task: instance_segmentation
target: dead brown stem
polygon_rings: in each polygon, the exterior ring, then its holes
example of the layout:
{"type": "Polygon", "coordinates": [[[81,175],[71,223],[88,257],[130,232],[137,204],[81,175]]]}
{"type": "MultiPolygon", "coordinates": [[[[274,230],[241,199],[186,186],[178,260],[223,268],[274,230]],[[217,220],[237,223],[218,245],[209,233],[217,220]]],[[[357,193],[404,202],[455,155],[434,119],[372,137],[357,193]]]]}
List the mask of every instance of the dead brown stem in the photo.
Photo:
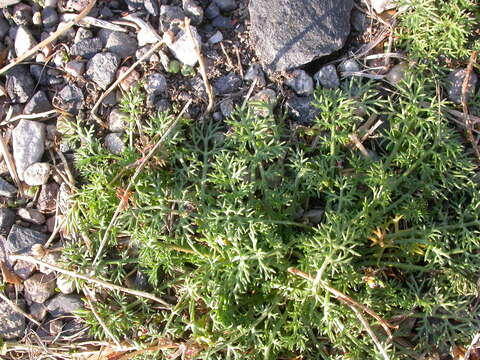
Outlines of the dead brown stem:
{"type": "MultiPolygon", "coordinates": [[[[366,306],[359,303],[347,295],[332,287],[324,282],[321,282],[320,285],[326,290],[335,296],[339,300],[348,305],[352,305],[370,315],[378,321],[385,331],[390,339],[392,336],[390,329],[396,329],[398,326],[391,325],[372,310],[366,306]]],[[[298,276],[309,281],[314,282],[315,280],[311,275],[291,266],[288,270],[291,274],[298,276]]]]}
{"type": "Polygon", "coordinates": [[[88,276],[71,271],[43,261],[30,256],[22,255],[12,255],[12,259],[22,260],[33,264],[40,265],[55,271],[74,278],[80,279],[85,281],[113,291],[119,291],[131,295],[148,299],[156,302],[163,305],[166,309],[171,310],[171,305],[159,298],[149,293],[132,289],[126,288],[101,280],[88,276]]]}
{"type": "Polygon", "coordinates": [[[462,93],[461,100],[464,116],[465,114],[465,122],[467,134],[467,139],[471,144],[473,148],[478,161],[480,161],[480,151],[476,142],[474,138],[472,128],[473,130],[473,125],[469,115],[468,102],[468,97],[469,84],[474,63],[476,62],[477,58],[477,52],[473,51],[470,58],[466,71],[465,77],[462,86],[462,93]]]}
{"type": "Polygon", "coordinates": [[[208,79],[206,68],[206,64],[202,55],[196,39],[193,37],[190,26],[190,19],[187,17],[185,17],[185,29],[191,41],[199,63],[200,71],[205,87],[208,97],[209,102],[204,114],[205,115],[211,112],[214,106],[214,100],[215,102],[213,91],[208,79]]]}
{"type": "Polygon", "coordinates": [[[83,11],[79,13],[77,17],[60,28],[43,41],[38,44],[32,48],[16,58],[11,62],[7,65],[0,69],[0,75],[11,69],[13,67],[32,56],[38,51],[42,49],[49,44],[54,41],[62,35],[69,29],[80,22],[91,10],[96,3],[97,0],[91,0],[83,11]]]}

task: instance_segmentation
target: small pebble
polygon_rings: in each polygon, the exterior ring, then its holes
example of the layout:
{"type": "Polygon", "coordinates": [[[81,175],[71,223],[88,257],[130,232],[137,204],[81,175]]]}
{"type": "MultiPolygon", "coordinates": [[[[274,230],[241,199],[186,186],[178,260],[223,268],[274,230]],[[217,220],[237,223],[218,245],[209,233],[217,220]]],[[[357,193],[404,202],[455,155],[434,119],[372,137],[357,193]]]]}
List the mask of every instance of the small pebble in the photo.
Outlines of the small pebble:
{"type": "MultiPolygon", "coordinates": [[[[339,64],[338,69],[339,72],[343,75],[345,75],[342,73],[356,72],[360,71],[360,67],[358,63],[354,60],[350,59],[348,60],[346,60],[339,64]]],[[[349,74],[344,74],[347,75],[349,74]]]]}
{"type": "Polygon", "coordinates": [[[203,9],[202,7],[197,4],[194,0],[183,0],[182,3],[185,14],[191,19],[191,23],[194,25],[198,25],[202,23],[204,14],[203,9]]]}
{"type": "Polygon", "coordinates": [[[406,71],[408,67],[407,63],[402,63],[395,65],[385,76],[387,81],[394,85],[396,85],[402,81],[405,77],[406,71]]]}
{"type": "Polygon", "coordinates": [[[220,15],[213,19],[212,24],[215,27],[221,29],[228,30],[233,28],[233,23],[231,19],[227,17],[220,15]]]}
{"type": "Polygon", "coordinates": [[[159,73],[156,73],[149,75],[145,84],[145,89],[148,94],[158,95],[166,92],[167,88],[167,81],[165,77],[161,74],[159,73]]]}
{"type": "Polygon", "coordinates": [[[216,33],[209,38],[208,42],[211,44],[215,44],[221,42],[223,39],[223,34],[219,31],[216,32],[216,33]]]}
{"type": "Polygon", "coordinates": [[[37,225],[41,225],[45,223],[46,220],[44,215],[41,212],[37,211],[39,210],[22,208],[18,210],[18,216],[22,218],[24,220],[37,225]]]}
{"type": "Polygon", "coordinates": [[[285,82],[287,86],[291,87],[298,95],[303,96],[307,96],[312,94],[314,89],[314,83],[312,77],[303,70],[294,70],[288,77],[285,82]]]}
{"type": "Polygon", "coordinates": [[[22,55],[32,48],[38,44],[38,43],[29,30],[24,26],[19,26],[16,33],[15,40],[15,51],[17,56],[21,56],[22,55]]]}
{"type": "MultiPolygon", "coordinates": [[[[449,100],[457,104],[461,104],[462,100],[462,92],[463,82],[465,78],[466,74],[466,69],[459,69],[452,72],[448,77],[446,82],[446,86],[449,100]]],[[[476,86],[478,81],[478,77],[476,73],[472,70],[469,82],[467,86],[467,98],[474,96],[476,86]]]]}
{"type": "Polygon", "coordinates": [[[66,63],[64,68],[66,72],[76,78],[82,77],[84,73],[85,69],[85,63],[80,61],[74,60],[73,60],[66,63]]]}
{"type": "Polygon", "coordinates": [[[214,2],[222,12],[228,12],[233,10],[237,8],[237,2],[234,0],[214,0],[214,2]]]}
{"type": "Polygon", "coordinates": [[[125,151],[126,147],[122,138],[120,134],[114,133],[109,133],[105,138],[105,146],[111,153],[116,155],[120,155],[125,151]]]}
{"type": "Polygon", "coordinates": [[[33,164],[26,168],[23,175],[24,176],[24,180],[28,185],[32,186],[36,186],[43,185],[47,183],[51,172],[51,165],[48,163],[42,162],[38,162],[33,164]]]}
{"type": "Polygon", "coordinates": [[[110,113],[108,119],[108,123],[109,129],[111,132],[120,133],[124,131],[126,127],[128,119],[128,115],[117,108],[114,108],[110,113]]]}
{"type": "Polygon", "coordinates": [[[220,102],[220,110],[224,117],[229,117],[233,111],[234,107],[233,101],[229,98],[228,98],[220,102]]]}
{"type": "Polygon", "coordinates": [[[340,87],[340,82],[334,65],[328,65],[323,67],[314,75],[314,79],[318,85],[316,86],[321,86],[325,88],[332,89],[340,87]]]}

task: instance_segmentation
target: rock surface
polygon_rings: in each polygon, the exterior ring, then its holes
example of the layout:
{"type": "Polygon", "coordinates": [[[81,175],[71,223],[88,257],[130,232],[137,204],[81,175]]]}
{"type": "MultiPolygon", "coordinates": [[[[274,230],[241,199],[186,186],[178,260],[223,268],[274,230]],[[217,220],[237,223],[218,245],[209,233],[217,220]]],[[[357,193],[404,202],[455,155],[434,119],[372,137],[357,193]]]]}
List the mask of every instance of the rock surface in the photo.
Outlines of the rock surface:
{"type": "Polygon", "coordinates": [[[87,66],[87,76],[104,90],[111,84],[115,76],[116,71],[119,65],[119,59],[115,54],[106,52],[104,53],[99,53],[92,57],[87,66]]]}
{"type": "MultiPolygon", "coordinates": [[[[9,340],[17,338],[22,336],[24,332],[25,328],[25,319],[23,315],[16,312],[5,302],[2,300],[0,300],[0,339],[9,340]]],[[[16,304],[21,306],[22,304],[16,304]]]]}
{"type": "Polygon", "coordinates": [[[36,273],[24,282],[25,290],[25,297],[28,303],[29,302],[43,303],[54,294],[56,283],[55,275],[53,273],[49,274],[36,273]]]}
{"type": "Polygon", "coordinates": [[[47,235],[43,233],[16,225],[13,226],[7,239],[6,246],[6,250],[8,254],[16,253],[23,254],[31,255],[32,246],[36,244],[44,244],[47,239],[47,235]]]}
{"type": "MultiPolygon", "coordinates": [[[[458,69],[451,73],[448,77],[447,81],[447,85],[448,99],[457,104],[461,104],[462,96],[462,90],[463,82],[465,78],[466,74],[466,69],[458,69]]],[[[475,72],[472,71],[469,81],[467,92],[467,97],[470,97],[474,95],[476,85],[478,81],[478,77],[475,72]]]]}
{"type": "Polygon", "coordinates": [[[342,47],[350,31],[350,13],[353,6],[353,0],[251,0],[249,6],[251,21],[251,30],[252,42],[255,46],[257,54],[269,70],[279,71],[297,67],[306,64],[319,57],[328,55],[342,47]]]}
{"type": "Polygon", "coordinates": [[[23,174],[27,167],[40,160],[43,155],[45,147],[45,139],[46,133],[45,128],[45,124],[43,123],[27,120],[20,120],[18,124],[12,132],[13,142],[13,151],[15,163],[19,177],[22,181],[24,179],[23,174]]]}
{"type": "Polygon", "coordinates": [[[3,236],[7,236],[11,229],[15,221],[15,213],[13,210],[6,208],[0,208],[0,235],[3,236]]]}
{"type": "Polygon", "coordinates": [[[43,163],[39,162],[31,165],[25,170],[24,175],[24,180],[28,185],[33,186],[37,186],[47,184],[48,180],[51,170],[51,165],[48,163],[43,163]]]}
{"type": "Polygon", "coordinates": [[[48,301],[46,305],[49,313],[54,317],[72,315],[73,312],[82,308],[83,304],[80,298],[76,295],[72,295],[58,294],[48,301]]]}
{"type": "Polygon", "coordinates": [[[0,196],[10,197],[14,197],[17,192],[17,188],[6,181],[2,178],[0,178],[0,196]]]}

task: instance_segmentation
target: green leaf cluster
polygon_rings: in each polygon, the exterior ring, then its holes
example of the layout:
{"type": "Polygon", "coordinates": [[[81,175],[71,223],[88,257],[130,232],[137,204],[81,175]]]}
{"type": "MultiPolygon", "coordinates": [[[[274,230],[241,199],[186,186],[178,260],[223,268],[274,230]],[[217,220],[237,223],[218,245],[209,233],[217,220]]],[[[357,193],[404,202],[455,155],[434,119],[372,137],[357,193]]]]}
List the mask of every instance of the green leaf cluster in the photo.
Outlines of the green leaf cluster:
{"type": "MultiPolygon", "coordinates": [[[[143,123],[141,134],[132,125],[125,135],[127,150],[120,156],[108,154],[92,132],[79,125],[77,142],[82,142],[74,162],[84,182],[74,197],[70,215],[71,232],[77,237],[64,254],[66,263],[78,271],[92,272],[98,277],[126,286],[134,273],[147,276],[150,291],[173,302],[175,311],[153,310],[143,301],[114,294],[105,300],[98,312],[116,336],[145,342],[164,337],[196,344],[202,348],[200,359],[278,359],[301,355],[307,359],[354,359],[377,358],[375,347],[353,311],[327,291],[324,285],[332,286],[399,326],[391,343],[373,318],[368,319],[393,359],[432,349],[447,350],[452,345],[467,342],[480,326],[476,281],[480,270],[479,245],[479,185],[474,182],[476,167],[455,130],[440,110],[444,104],[431,96],[435,86],[424,76],[413,76],[400,85],[397,96],[381,100],[370,85],[352,80],[339,90],[317,89],[314,103],[321,113],[310,126],[292,126],[267,106],[255,103],[239,108],[225,122],[184,120],[132,185],[132,195],[108,236],[108,244],[99,264],[92,270],[91,263],[119,201],[118,190],[126,187],[138,161],[175,118],[166,112],[146,118],[142,103],[128,100],[123,110],[128,111],[134,124],[143,123]],[[378,131],[364,142],[368,157],[351,144],[352,133],[362,138],[361,125],[375,117],[383,122],[378,131]],[[291,266],[312,275],[313,282],[288,273],[291,266]]],[[[96,337],[106,337],[93,315],[84,313],[96,337]]]]}

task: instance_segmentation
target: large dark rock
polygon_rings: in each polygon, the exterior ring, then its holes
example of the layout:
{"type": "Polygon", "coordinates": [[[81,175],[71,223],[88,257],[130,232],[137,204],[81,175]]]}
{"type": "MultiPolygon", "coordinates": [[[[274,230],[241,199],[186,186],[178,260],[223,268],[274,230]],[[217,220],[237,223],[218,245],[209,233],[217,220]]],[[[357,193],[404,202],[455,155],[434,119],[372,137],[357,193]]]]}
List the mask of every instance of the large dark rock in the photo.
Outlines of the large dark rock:
{"type": "Polygon", "coordinates": [[[249,6],[251,25],[252,44],[255,44],[257,54],[266,67],[274,71],[279,71],[297,67],[306,64],[319,57],[328,55],[342,47],[350,31],[350,14],[353,4],[353,0],[251,0],[249,6]]]}

